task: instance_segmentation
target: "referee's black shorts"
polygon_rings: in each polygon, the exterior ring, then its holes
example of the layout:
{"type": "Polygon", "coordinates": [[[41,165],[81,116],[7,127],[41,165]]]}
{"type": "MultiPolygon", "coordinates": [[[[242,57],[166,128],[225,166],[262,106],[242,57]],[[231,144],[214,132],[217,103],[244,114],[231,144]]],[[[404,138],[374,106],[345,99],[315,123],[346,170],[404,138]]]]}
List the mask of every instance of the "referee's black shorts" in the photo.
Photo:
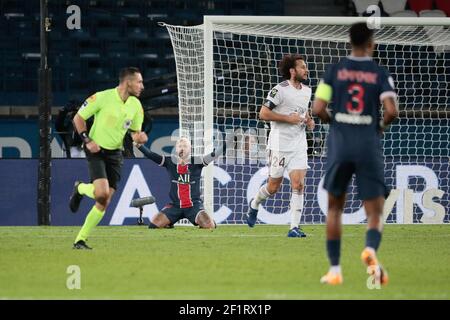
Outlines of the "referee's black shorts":
{"type": "Polygon", "coordinates": [[[91,182],[95,181],[96,179],[105,178],[107,179],[111,188],[117,190],[117,185],[121,178],[121,170],[123,163],[123,157],[121,149],[113,150],[109,150],[101,148],[100,152],[94,153],[90,153],[85,147],[86,159],[87,157],[89,171],[91,182]]]}

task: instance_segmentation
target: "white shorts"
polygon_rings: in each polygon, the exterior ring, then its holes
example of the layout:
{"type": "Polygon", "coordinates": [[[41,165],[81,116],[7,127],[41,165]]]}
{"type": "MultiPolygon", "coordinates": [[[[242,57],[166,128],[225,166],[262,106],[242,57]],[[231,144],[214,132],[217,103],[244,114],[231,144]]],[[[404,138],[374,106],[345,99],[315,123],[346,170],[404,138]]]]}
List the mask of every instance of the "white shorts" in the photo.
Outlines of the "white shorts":
{"type": "Polygon", "coordinates": [[[279,178],[283,176],[285,169],[289,173],[294,170],[305,170],[310,168],[308,165],[308,156],[306,150],[294,151],[290,152],[276,151],[268,149],[268,153],[269,159],[268,158],[269,173],[269,177],[275,178],[279,178]]]}

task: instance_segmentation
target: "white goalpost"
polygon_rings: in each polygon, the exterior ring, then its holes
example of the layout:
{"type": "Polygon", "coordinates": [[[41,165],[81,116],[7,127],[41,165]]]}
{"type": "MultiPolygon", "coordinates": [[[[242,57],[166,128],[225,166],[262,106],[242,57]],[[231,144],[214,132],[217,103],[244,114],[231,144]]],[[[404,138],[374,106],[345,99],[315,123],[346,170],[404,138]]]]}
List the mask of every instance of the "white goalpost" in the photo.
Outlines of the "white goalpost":
{"type": "MultiPolygon", "coordinates": [[[[169,30],[175,56],[178,86],[180,134],[191,138],[194,156],[212,151],[216,140],[226,141],[229,135],[235,135],[235,141],[217,161],[204,169],[203,192],[205,207],[219,222],[233,224],[244,223],[249,201],[267,177],[266,158],[266,140],[269,130],[268,124],[258,119],[259,110],[270,89],[281,81],[277,65],[284,54],[298,53],[304,56],[309,70],[309,78],[306,83],[314,91],[328,64],[336,62],[349,54],[348,27],[355,22],[367,21],[367,17],[291,17],[259,16],[205,16],[203,25],[188,27],[162,24],[169,30]]],[[[401,115],[383,136],[383,147],[385,159],[385,179],[392,191],[385,208],[385,220],[389,223],[438,223],[449,222],[449,208],[450,107],[450,18],[383,18],[375,32],[377,47],[374,59],[389,70],[395,81],[401,115]]],[[[326,193],[321,189],[326,160],[326,140],[328,128],[316,119],[316,129],[308,135],[310,169],[305,180],[305,205],[301,223],[324,223],[326,215],[326,193]]],[[[290,189],[286,174],[280,192],[261,206],[258,216],[261,223],[286,224],[289,220],[289,205],[290,189]]],[[[345,223],[364,223],[364,213],[352,180],[343,217],[345,223]]]]}

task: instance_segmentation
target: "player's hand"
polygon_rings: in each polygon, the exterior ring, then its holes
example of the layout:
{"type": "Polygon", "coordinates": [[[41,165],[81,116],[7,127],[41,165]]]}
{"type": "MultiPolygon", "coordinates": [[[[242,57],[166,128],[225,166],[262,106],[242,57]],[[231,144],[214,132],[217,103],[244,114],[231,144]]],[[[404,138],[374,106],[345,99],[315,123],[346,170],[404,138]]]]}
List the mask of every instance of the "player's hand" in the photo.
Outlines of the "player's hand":
{"type": "Polygon", "coordinates": [[[100,151],[100,147],[92,140],[86,144],[86,147],[90,153],[96,153],[100,151]]]}
{"type": "Polygon", "coordinates": [[[148,140],[148,138],[145,132],[141,132],[133,134],[133,141],[140,145],[145,144],[148,140]]]}
{"type": "Polygon", "coordinates": [[[315,126],[315,123],[313,119],[311,118],[309,118],[306,122],[306,124],[309,130],[312,130],[310,131],[314,130],[315,126]]]}
{"type": "Polygon", "coordinates": [[[303,122],[305,120],[297,113],[292,113],[288,115],[287,122],[291,124],[298,124],[303,122]]]}

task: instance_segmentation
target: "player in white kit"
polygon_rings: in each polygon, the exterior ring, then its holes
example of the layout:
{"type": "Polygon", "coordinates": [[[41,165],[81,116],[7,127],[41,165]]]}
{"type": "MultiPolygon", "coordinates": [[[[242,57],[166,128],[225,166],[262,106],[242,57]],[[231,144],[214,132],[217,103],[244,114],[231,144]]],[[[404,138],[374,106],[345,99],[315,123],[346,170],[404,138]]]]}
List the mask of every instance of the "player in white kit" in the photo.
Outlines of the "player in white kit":
{"type": "Polygon", "coordinates": [[[279,68],[284,80],[273,88],[268,95],[266,100],[262,107],[259,115],[261,120],[270,121],[271,129],[268,140],[269,168],[269,177],[267,183],[263,185],[255,196],[250,202],[247,217],[247,223],[251,228],[256,224],[259,205],[278,191],[283,179],[283,172],[287,169],[291,183],[291,195],[290,204],[291,222],[288,237],[306,237],[306,235],[299,227],[303,206],[304,199],[303,194],[306,171],[309,167],[307,161],[307,145],[305,127],[312,131],[315,125],[314,120],[310,117],[309,108],[312,90],[301,82],[307,80],[308,70],[303,57],[297,54],[285,55],[280,62],[279,68]]]}

